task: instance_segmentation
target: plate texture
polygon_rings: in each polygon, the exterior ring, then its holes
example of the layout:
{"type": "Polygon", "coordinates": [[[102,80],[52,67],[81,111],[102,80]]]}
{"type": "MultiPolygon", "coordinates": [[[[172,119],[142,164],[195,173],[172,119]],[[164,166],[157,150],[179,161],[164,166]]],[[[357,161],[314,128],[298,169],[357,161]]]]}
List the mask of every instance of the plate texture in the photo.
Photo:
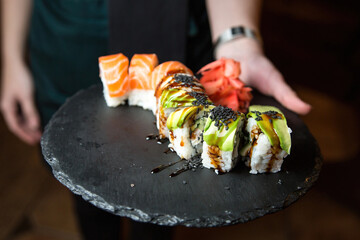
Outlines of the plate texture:
{"type": "Polygon", "coordinates": [[[253,175],[249,173],[249,169],[241,163],[231,172],[223,175],[217,175],[211,170],[204,168],[185,172],[173,178],[168,177],[181,163],[174,165],[156,174],[150,174],[151,170],[161,164],[177,161],[179,157],[175,154],[165,154],[167,143],[160,145],[153,141],[146,141],[146,135],[157,132],[153,114],[140,108],[124,106],[113,108],[107,107],[103,98],[101,85],[97,85],[85,90],[81,91],[67,101],[53,117],[46,127],[41,143],[44,157],[52,167],[54,176],[74,193],[79,195],[96,206],[117,215],[129,217],[133,220],[171,226],[180,225],[195,227],[209,227],[229,225],[248,221],[285,208],[307,192],[317,179],[321,168],[322,160],[318,145],[306,126],[297,115],[283,108],[274,99],[255,93],[252,104],[265,104],[279,107],[287,118],[289,127],[293,129],[291,155],[286,158],[281,172],[274,174],[263,174],[253,175]]]}

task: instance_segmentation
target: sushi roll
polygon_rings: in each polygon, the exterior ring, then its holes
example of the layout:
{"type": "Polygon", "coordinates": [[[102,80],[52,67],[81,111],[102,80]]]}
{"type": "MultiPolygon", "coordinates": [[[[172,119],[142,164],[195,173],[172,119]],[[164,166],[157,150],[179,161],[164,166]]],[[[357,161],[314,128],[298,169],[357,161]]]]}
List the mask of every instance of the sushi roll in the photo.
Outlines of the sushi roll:
{"type": "Polygon", "coordinates": [[[157,96],[156,120],[160,138],[169,138],[169,131],[167,127],[167,119],[171,113],[180,108],[189,107],[193,106],[193,102],[197,101],[193,94],[201,94],[205,95],[205,90],[197,79],[193,76],[188,74],[178,73],[179,74],[174,74],[164,77],[162,81],[159,83],[155,92],[155,96],[157,96]]]}
{"type": "Polygon", "coordinates": [[[179,157],[185,159],[189,159],[193,157],[202,153],[202,142],[203,144],[202,134],[208,114],[208,113],[214,106],[208,105],[212,103],[210,101],[207,97],[203,98],[204,104],[202,105],[187,107],[183,108],[179,108],[172,112],[167,119],[167,127],[169,130],[169,134],[170,146],[177,153],[179,157]]]}
{"type": "MultiPolygon", "coordinates": [[[[193,72],[183,64],[181,62],[175,61],[168,61],[159,65],[152,71],[151,78],[151,84],[152,89],[159,90],[159,88],[158,87],[159,83],[163,82],[164,78],[167,76],[178,73],[182,73],[186,74],[193,75],[193,72]]],[[[156,91],[158,92],[154,94],[158,98],[161,93],[161,91],[156,91]]]]}
{"type": "Polygon", "coordinates": [[[278,108],[271,106],[265,106],[255,105],[250,107],[247,116],[247,122],[244,133],[244,138],[246,142],[240,152],[241,155],[245,161],[245,165],[250,166],[250,173],[255,174],[269,172],[275,173],[281,170],[282,163],[285,157],[290,154],[291,144],[291,136],[290,138],[291,129],[288,128],[286,119],[282,112],[278,108]]]}
{"type": "Polygon", "coordinates": [[[99,62],[100,76],[103,86],[103,91],[104,97],[106,102],[109,107],[115,107],[119,105],[124,104],[128,97],[129,82],[128,79],[128,71],[129,61],[127,57],[120,53],[111,55],[99,57],[99,62]]]}
{"type": "Polygon", "coordinates": [[[154,69],[158,64],[158,59],[156,54],[135,54],[132,58],[130,62],[129,73],[129,94],[128,101],[130,106],[139,106],[144,109],[151,110],[155,113],[156,105],[156,100],[154,94],[155,89],[151,83],[151,76],[154,69]]]}
{"type": "Polygon", "coordinates": [[[212,109],[205,125],[203,135],[204,143],[203,141],[202,163],[205,168],[214,168],[216,173],[223,172],[221,173],[228,172],[233,168],[234,168],[238,160],[238,148],[240,144],[240,134],[243,127],[245,117],[243,113],[235,112],[229,108],[220,105],[212,109]]]}

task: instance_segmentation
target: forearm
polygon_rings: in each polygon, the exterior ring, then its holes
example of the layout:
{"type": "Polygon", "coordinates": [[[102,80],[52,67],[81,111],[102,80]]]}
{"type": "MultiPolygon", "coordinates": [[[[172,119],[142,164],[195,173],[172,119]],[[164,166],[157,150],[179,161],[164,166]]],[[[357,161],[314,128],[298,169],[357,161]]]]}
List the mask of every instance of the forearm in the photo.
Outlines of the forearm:
{"type": "Polygon", "coordinates": [[[24,59],[25,51],[25,46],[30,18],[32,5],[32,0],[1,0],[1,14],[2,18],[1,20],[2,24],[1,28],[2,44],[2,56],[3,64],[5,65],[9,63],[22,63],[24,59]]]}
{"type": "Polygon", "coordinates": [[[259,32],[260,15],[261,11],[262,0],[207,0],[207,7],[212,34],[213,42],[229,27],[242,25],[259,32]]]}

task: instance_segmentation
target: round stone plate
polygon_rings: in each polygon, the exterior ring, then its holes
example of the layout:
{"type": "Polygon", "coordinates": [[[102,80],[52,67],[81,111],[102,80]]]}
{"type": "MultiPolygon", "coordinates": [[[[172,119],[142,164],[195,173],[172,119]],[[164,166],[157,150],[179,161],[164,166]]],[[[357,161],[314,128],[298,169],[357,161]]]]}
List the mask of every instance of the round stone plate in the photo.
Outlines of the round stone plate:
{"type": "Polygon", "coordinates": [[[151,111],[144,110],[138,107],[121,106],[116,108],[108,108],[104,100],[101,86],[97,85],[85,90],[81,91],[67,101],[53,117],[46,127],[41,143],[43,155],[52,168],[54,176],[74,193],[80,195],[95,206],[117,215],[128,217],[134,220],[164,225],[182,225],[194,227],[208,227],[228,225],[251,220],[269,213],[278,211],[288,206],[308,191],[319,176],[322,161],[318,145],[308,129],[297,115],[285,109],[271,98],[255,93],[252,104],[274,105],[280,108],[287,118],[289,127],[293,130],[291,155],[285,159],[281,172],[274,174],[264,174],[252,175],[241,161],[231,173],[218,175],[212,170],[199,168],[195,171],[188,171],[169,179],[170,174],[180,167],[182,163],[174,165],[156,174],[151,174],[151,170],[158,166],[180,160],[175,153],[165,154],[168,143],[158,144],[154,141],[147,141],[145,136],[158,132],[154,123],[155,118],[151,111]]]}

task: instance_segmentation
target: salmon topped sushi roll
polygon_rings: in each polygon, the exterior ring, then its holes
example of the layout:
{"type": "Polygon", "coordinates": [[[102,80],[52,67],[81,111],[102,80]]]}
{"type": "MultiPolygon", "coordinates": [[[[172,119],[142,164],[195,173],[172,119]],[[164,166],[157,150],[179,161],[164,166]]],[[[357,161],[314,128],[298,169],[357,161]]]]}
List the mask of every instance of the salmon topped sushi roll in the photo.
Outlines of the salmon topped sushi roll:
{"type": "Polygon", "coordinates": [[[155,111],[155,104],[154,89],[151,83],[151,76],[154,69],[158,64],[158,59],[156,54],[135,54],[132,58],[130,63],[129,72],[130,91],[129,94],[129,105],[133,105],[143,107],[143,108],[155,111]]]}
{"type": "Polygon", "coordinates": [[[128,75],[128,71],[129,61],[127,57],[120,53],[106,56],[99,57],[100,76],[103,86],[104,95],[106,102],[109,107],[115,107],[119,105],[124,103],[127,98],[129,86],[128,75]]]}
{"type": "MultiPolygon", "coordinates": [[[[181,62],[175,61],[169,61],[163,63],[159,65],[153,70],[151,78],[151,88],[155,90],[156,91],[158,85],[162,80],[165,77],[169,75],[177,73],[181,73],[193,75],[193,72],[183,64],[181,62]]],[[[161,93],[159,93],[158,96],[154,95],[158,98],[161,93]]]]}
{"type": "MultiPolygon", "coordinates": [[[[192,71],[183,64],[179,62],[175,61],[169,61],[163,63],[159,65],[153,70],[151,79],[151,83],[154,88],[154,93],[156,100],[155,109],[156,107],[155,113],[157,120],[157,127],[159,130],[159,135],[162,139],[168,137],[168,130],[166,127],[166,120],[168,116],[172,111],[177,109],[173,107],[169,108],[163,108],[161,101],[161,96],[164,90],[165,89],[172,86],[174,86],[177,84],[170,84],[175,82],[175,75],[179,74],[177,78],[181,78],[181,75],[186,78],[190,78],[192,82],[194,80],[192,71]]],[[[178,84],[177,83],[178,87],[183,84],[178,84]]],[[[198,82],[198,80],[195,81],[198,82]]]]}

